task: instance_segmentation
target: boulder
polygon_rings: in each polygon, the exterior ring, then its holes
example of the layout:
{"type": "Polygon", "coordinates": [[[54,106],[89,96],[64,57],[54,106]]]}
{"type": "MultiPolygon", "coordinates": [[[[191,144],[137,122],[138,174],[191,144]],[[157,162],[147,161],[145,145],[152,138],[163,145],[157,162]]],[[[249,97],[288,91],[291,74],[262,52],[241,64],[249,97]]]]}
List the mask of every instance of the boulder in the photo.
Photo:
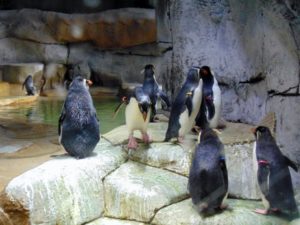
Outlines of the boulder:
{"type": "Polygon", "coordinates": [[[10,217],[11,221],[15,224],[23,224],[16,221],[27,221],[31,224],[82,224],[100,217],[104,210],[103,187],[102,180],[106,175],[114,170],[126,160],[126,155],[120,147],[111,147],[108,142],[101,140],[94,152],[93,156],[80,160],[78,160],[67,155],[61,155],[13,179],[7,186],[1,196],[0,205],[3,209],[10,217]]]}
{"type": "Polygon", "coordinates": [[[253,201],[237,200],[233,200],[229,199],[225,202],[229,204],[229,208],[221,213],[210,217],[201,217],[196,210],[192,203],[191,199],[188,199],[181,202],[164,208],[157,212],[152,222],[153,225],[194,225],[198,224],[205,225],[213,225],[217,224],[228,225],[242,225],[240,224],[255,225],[259,224],[278,225],[287,224],[289,221],[273,216],[266,216],[257,214],[252,211],[258,207],[262,207],[260,203],[253,201]]]}
{"type": "Polygon", "coordinates": [[[187,197],[187,178],[173,173],[141,164],[129,161],[105,178],[104,182],[105,206],[105,216],[116,218],[146,222],[150,222],[157,210],[187,197]]]}
{"type": "Polygon", "coordinates": [[[10,37],[42,43],[55,44],[81,42],[92,42],[101,48],[121,48],[154,42],[156,41],[156,34],[155,13],[154,9],[129,8],[121,8],[123,9],[110,10],[92,14],[68,14],[29,9],[23,9],[19,11],[11,10],[4,12],[1,16],[3,31],[3,36],[10,37]],[[14,17],[17,12],[18,17],[14,17]]]}

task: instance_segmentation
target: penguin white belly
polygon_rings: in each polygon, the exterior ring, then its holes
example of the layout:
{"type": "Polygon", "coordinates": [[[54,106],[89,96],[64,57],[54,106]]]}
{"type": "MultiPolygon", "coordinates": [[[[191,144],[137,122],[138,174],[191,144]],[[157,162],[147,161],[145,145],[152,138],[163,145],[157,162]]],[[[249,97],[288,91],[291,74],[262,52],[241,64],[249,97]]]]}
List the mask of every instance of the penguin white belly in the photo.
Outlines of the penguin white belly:
{"type": "Polygon", "coordinates": [[[144,121],[142,114],[139,109],[138,103],[135,98],[130,98],[129,104],[126,107],[125,111],[125,115],[126,125],[129,131],[129,133],[131,133],[135,130],[139,130],[143,132],[146,132],[148,123],[149,123],[151,111],[150,108],[147,115],[146,121],[144,121]]]}
{"type": "Polygon", "coordinates": [[[213,94],[214,96],[213,101],[215,109],[215,113],[212,119],[210,120],[209,121],[209,125],[211,128],[215,128],[219,125],[218,124],[220,118],[221,110],[221,91],[219,87],[216,79],[214,77],[214,84],[212,90],[213,88],[213,94]]]}
{"type": "MultiPolygon", "coordinates": [[[[258,165],[256,151],[256,142],[254,142],[253,147],[253,166],[254,172],[256,176],[257,184],[259,186],[258,181],[258,165]]],[[[258,187],[260,195],[262,199],[263,204],[265,208],[265,209],[269,209],[270,208],[270,204],[268,200],[266,199],[264,195],[261,191],[260,187],[259,187],[258,187]]],[[[268,184],[269,187],[269,182],[267,182],[268,184]]]]}
{"type": "Polygon", "coordinates": [[[200,79],[199,84],[195,90],[194,89],[194,94],[192,100],[192,111],[190,116],[189,116],[187,107],[186,110],[180,115],[179,119],[179,122],[181,126],[179,130],[179,136],[183,136],[185,135],[191,130],[195,123],[195,119],[200,109],[201,102],[202,96],[202,79],[201,81],[200,79]]]}

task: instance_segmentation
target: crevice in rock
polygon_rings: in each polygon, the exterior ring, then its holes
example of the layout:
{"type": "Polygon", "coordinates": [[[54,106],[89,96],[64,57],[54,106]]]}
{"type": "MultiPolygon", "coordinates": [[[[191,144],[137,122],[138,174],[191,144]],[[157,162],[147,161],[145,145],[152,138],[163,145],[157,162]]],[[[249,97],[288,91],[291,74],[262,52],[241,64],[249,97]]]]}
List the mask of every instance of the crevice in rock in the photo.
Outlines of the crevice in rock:
{"type": "Polygon", "coordinates": [[[148,224],[148,222],[136,220],[134,219],[121,218],[110,216],[105,215],[101,218],[117,219],[115,220],[126,221],[135,222],[148,224]]]}
{"type": "Polygon", "coordinates": [[[256,75],[258,76],[253,77],[248,80],[244,81],[241,81],[238,83],[243,84],[255,84],[265,80],[266,76],[261,72],[256,75]]]}
{"type": "Polygon", "coordinates": [[[280,92],[279,92],[275,90],[269,90],[268,93],[268,97],[281,96],[300,96],[299,90],[297,89],[299,89],[299,85],[292,87],[284,91],[280,92]],[[290,92],[292,91],[294,90],[294,92],[290,92]]]}
{"type": "Polygon", "coordinates": [[[152,223],[157,213],[161,210],[172,205],[177,204],[186,200],[190,198],[190,197],[189,193],[187,197],[186,195],[186,197],[181,199],[177,201],[172,202],[168,205],[163,206],[155,210],[154,214],[151,219],[150,218],[149,224],[153,224],[152,223]]]}
{"type": "Polygon", "coordinates": [[[53,45],[62,46],[66,46],[66,43],[54,43],[40,42],[35,40],[24,38],[22,38],[16,37],[7,36],[5,37],[0,38],[0,40],[9,39],[7,40],[12,39],[14,39],[19,41],[30,42],[36,44],[47,45],[51,45],[49,46],[53,45]]]}

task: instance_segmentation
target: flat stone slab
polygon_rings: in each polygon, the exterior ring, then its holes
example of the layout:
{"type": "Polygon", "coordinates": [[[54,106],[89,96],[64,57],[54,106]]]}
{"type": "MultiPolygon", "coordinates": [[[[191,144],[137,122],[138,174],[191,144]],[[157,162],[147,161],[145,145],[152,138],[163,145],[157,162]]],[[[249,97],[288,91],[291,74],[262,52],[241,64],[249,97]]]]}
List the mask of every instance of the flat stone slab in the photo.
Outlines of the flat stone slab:
{"type": "Polygon", "coordinates": [[[167,171],[151,167],[141,164],[129,161],[105,178],[104,184],[105,196],[105,216],[122,219],[139,221],[142,222],[149,222],[157,210],[187,197],[188,196],[187,189],[187,178],[167,171]]]}
{"type": "Polygon", "coordinates": [[[201,225],[214,225],[218,224],[227,225],[260,225],[264,224],[273,225],[279,225],[288,224],[288,221],[274,216],[267,216],[256,214],[253,210],[258,207],[262,207],[261,203],[255,201],[235,200],[229,199],[225,202],[229,204],[229,209],[219,214],[209,217],[204,218],[200,216],[194,207],[190,198],[181,202],[162,209],[157,213],[152,223],[154,225],[201,225]]]}
{"type": "Polygon", "coordinates": [[[191,160],[194,150],[194,146],[190,148],[186,149],[179,145],[168,142],[162,143],[153,143],[148,146],[142,145],[136,150],[131,150],[129,153],[129,158],[135,161],[155,167],[166,169],[179,174],[186,176],[188,176],[190,168],[191,160]]]}
{"type": "Polygon", "coordinates": [[[0,99],[0,106],[11,105],[23,104],[27,104],[36,101],[38,99],[38,95],[33,95],[35,96],[24,96],[2,97],[0,99]]]}
{"type": "Polygon", "coordinates": [[[11,216],[11,221],[18,221],[21,216],[24,221],[27,219],[30,224],[82,224],[100,217],[104,211],[103,186],[102,179],[109,173],[124,163],[127,157],[126,153],[119,147],[112,147],[106,140],[101,140],[94,152],[93,156],[80,160],[71,157],[65,154],[57,156],[55,159],[48,161],[41,165],[15,178],[8,184],[3,193],[0,202],[0,207],[11,216]]]}
{"type": "Polygon", "coordinates": [[[147,224],[143,223],[132,221],[121,220],[108,218],[101,218],[97,220],[90,223],[85,224],[88,225],[145,225],[147,224]]]}

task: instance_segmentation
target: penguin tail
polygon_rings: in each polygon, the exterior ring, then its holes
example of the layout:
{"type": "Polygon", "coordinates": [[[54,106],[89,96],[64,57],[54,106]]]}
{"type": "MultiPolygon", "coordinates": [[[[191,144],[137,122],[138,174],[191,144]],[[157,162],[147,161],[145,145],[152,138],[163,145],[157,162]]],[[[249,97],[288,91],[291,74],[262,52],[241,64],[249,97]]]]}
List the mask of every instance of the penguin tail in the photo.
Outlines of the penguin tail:
{"type": "Polygon", "coordinates": [[[170,132],[167,132],[165,137],[164,142],[166,142],[170,141],[171,137],[172,138],[170,134],[168,133],[170,132]]]}

